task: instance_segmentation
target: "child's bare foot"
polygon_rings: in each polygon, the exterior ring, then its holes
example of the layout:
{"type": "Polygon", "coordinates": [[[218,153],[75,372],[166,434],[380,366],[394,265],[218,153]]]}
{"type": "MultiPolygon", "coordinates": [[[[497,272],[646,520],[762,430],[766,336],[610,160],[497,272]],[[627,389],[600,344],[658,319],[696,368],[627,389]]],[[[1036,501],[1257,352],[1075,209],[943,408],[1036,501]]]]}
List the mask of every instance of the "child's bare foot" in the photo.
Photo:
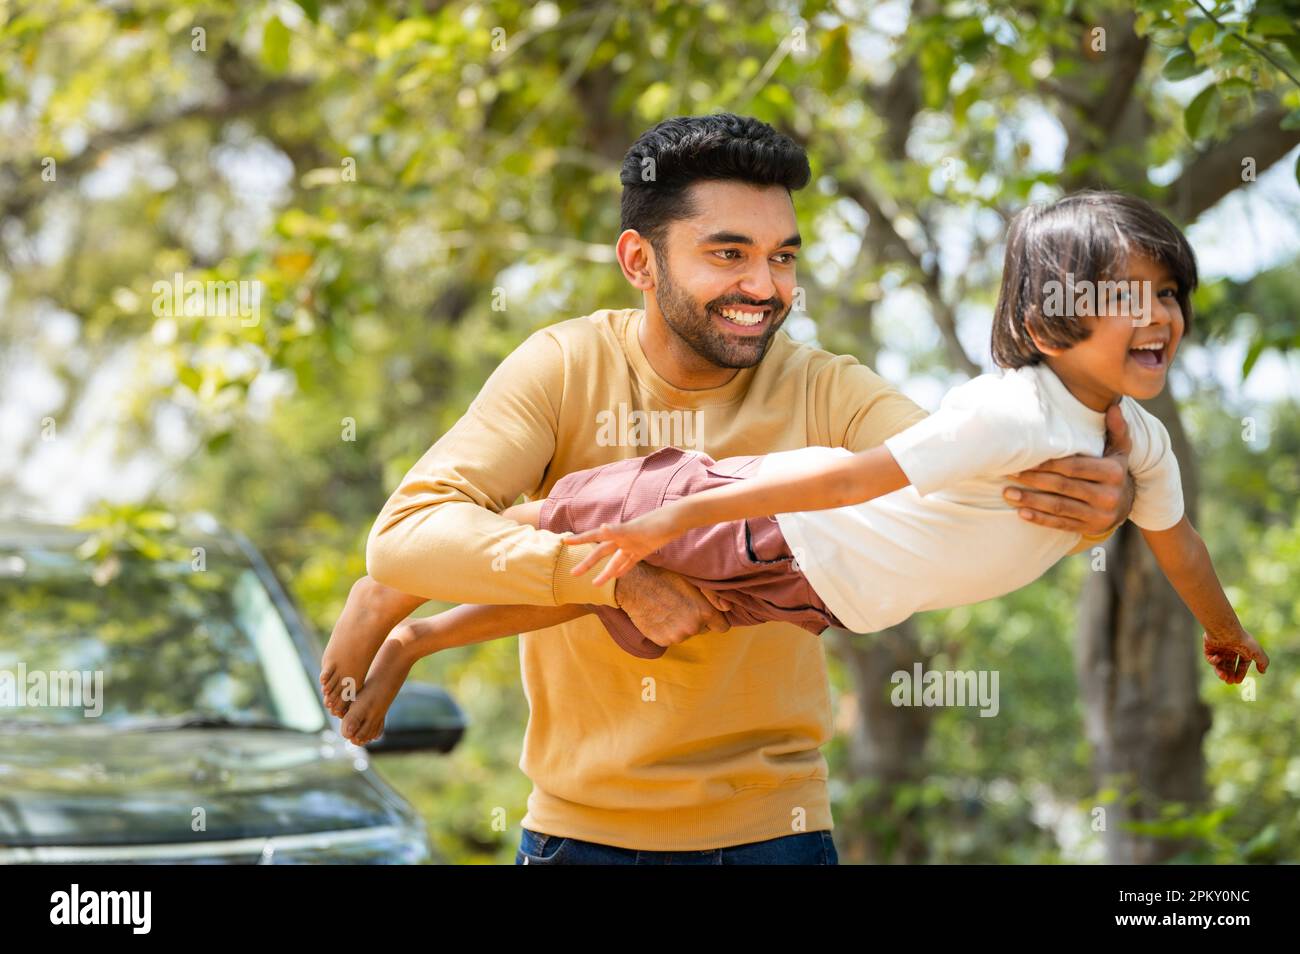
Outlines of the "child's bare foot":
{"type": "Polygon", "coordinates": [[[416,657],[409,652],[400,638],[390,638],[385,641],[376,654],[360,693],[348,709],[341,726],[341,734],[356,745],[363,745],[379,737],[383,732],[385,716],[394,699],[407,677],[416,657]]]}
{"type": "Polygon", "coordinates": [[[353,585],[342,613],[333,630],[322,660],[320,683],[325,706],[331,714],[341,718],[358,695],[371,661],[395,624],[424,602],[423,598],[409,596],[379,583],[365,575],[353,585]]]}

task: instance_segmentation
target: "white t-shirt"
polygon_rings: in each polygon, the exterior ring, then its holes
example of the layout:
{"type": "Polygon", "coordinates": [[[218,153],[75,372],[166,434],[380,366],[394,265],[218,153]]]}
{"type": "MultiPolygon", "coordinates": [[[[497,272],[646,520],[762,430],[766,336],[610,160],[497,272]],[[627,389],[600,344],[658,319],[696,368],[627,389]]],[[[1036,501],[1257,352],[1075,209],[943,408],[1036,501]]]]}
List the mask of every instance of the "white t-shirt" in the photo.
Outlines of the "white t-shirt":
{"type": "MultiPolygon", "coordinates": [[[[947,392],[937,413],[884,441],[912,484],[893,493],[853,506],[775,515],[800,569],[831,611],[853,632],[870,633],[896,624],[916,612],[968,604],[999,596],[1032,582],[1079,543],[1081,534],[1044,527],[1024,520],[1001,495],[1009,476],[1051,459],[1078,454],[1101,456],[1105,441],[1105,415],[1082,404],[1044,363],[977,377],[947,392]]],[[[1184,506],[1178,465],[1165,425],[1126,395],[1120,403],[1133,443],[1128,465],[1137,490],[1130,520],[1144,529],[1167,530],[1182,518],[1184,506]]],[[[759,475],[804,470],[854,453],[844,448],[815,446],[765,455],[759,475]]]]}

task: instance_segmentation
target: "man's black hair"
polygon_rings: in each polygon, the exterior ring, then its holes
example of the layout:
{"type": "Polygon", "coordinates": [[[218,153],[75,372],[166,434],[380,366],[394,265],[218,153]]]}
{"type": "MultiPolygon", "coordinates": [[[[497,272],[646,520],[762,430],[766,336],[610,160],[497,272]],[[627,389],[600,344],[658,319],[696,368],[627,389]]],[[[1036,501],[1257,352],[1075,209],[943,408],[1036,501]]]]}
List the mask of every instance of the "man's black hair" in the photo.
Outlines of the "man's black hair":
{"type": "Polygon", "coordinates": [[[799,144],[757,119],[725,113],[700,116],[683,116],[662,121],[639,137],[624,156],[620,177],[623,187],[621,204],[622,230],[633,229],[645,236],[658,251],[669,222],[694,215],[689,186],[703,180],[736,180],[759,186],[784,186],[789,192],[803,188],[812,177],[806,153],[799,144]]]}

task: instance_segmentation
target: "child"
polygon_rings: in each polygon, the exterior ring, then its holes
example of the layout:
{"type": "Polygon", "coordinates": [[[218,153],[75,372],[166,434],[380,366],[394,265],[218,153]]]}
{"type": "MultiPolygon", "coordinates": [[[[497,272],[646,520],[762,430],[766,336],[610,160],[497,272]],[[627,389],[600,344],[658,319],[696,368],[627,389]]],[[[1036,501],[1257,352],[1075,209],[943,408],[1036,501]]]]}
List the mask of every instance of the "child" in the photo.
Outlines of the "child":
{"type": "MultiPolygon", "coordinates": [[[[991,348],[1002,373],[981,375],[947,393],[938,412],[864,453],[822,446],[721,460],[675,448],[566,475],[544,499],[509,508],[504,515],[556,532],[579,531],[564,543],[602,542],[573,572],[578,575],[610,555],[595,584],[623,575],[640,559],[681,574],[700,588],[734,626],[784,618],[819,634],[829,624],[863,634],[891,627],[919,610],[944,608],[993,598],[1033,581],[1076,546],[1080,535],[1022,521],[1001,497],[1006,476],[1062,456],[1103,452],[1106,408],[1118,402],[1133,441],[1129,462],[1137,490],[1131,515],[1176,591],[1205,628],[1204,656],[1228,684],[1242,681],[1252,659],[1263,674],[1269,657],[1242,627],[1222,590],[1204,544],[1184,514],[1178,465],[1163,424],[1134,401],[1158,396],[1192,313],[1190,295],[1197,283],[1195,256],[1182,233],[1145,201],[1118,193],[1083,192],[1022,212],[1011,222],[991,348]]],[[[462,606],[431,619],[407,621],[379,649],[365,685],[344,719],[344,734],[360,743],[378,737],[385,711],[416,658],[439,649],[550,626],[595,611],[620,647],[650,659],[665,651],[644,637],[622,610],[611,607],[462,606]]],[[[337,715],[340,668],[328,662],[321,683],[337,715]]],[[[421,601],[390,592],[389,613],[421,601]]],[[[354,669],[370,658],[362,647],[354,669]]]]}

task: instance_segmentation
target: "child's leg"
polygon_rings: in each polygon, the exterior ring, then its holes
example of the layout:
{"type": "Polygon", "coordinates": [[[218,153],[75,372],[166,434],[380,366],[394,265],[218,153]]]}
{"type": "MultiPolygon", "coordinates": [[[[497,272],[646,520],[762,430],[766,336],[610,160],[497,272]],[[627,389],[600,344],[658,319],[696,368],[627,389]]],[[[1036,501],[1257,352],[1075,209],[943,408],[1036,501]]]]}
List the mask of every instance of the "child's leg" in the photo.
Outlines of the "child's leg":
{"type": "MultiPolygon", "coordinates": [[[[341,718],[358,695],[362,683],[376,653],[393,628],[428,600],[422,597],[408,595],[379,583],[366,575],[353,584],[343,611],[332,632],[322,660],[321,683],[326,709],[341,718]]],[[[502,514],[522,524],[538,527],[542,499],[508,507],[502,514]]],[[[534,625],[525,620],[518,629],[496,634],[502,636],[555,624],[542,622],[534,625]]],[[[576,617],[570,616],[555,622],[563,622],[576,617]]],[[[479,639],[495,638],[482,635],[479,639]]]]}
{"type": "Polygon", "coordinates": [[[412,662],[438,651],[547,628],[579,618],[592,611],[585,605],[572,604],[556,606],[463,604],[430,617],[409,620],[396,628],[388,642],[397,642],[412,662]]]}
{"type": "Polygon", "coordinates": [[[344,609],[335,625],[323,655],[320,681],[326,707],[333,715],[341,717],[356,697],[373,657],[394,626],[427,601],[424,597],[411,596],[379,583],[366,575],[354,583],[349,593],[344,609]]]}
{"type": "Polygon", "coordinates": [[[583,604],[548,607],[525,605],[485,605],[465,604],[428,618],[409,620],[398,626],[378,650],[359,694],[344,716],[341,729],[343,736],[358,745],[371,741],[382,733],[386,713],[414,663],[420,658],[441,650],[549,627],[578,618],[590,612],[583,604]]]}
{"type": "Polygon", "coordinates": [[[507,517],[519,523],[529,525],[535,528],[539,527],[541,508],[545,498],[511,506],[502,511],[501,516],[507,517]]]}

